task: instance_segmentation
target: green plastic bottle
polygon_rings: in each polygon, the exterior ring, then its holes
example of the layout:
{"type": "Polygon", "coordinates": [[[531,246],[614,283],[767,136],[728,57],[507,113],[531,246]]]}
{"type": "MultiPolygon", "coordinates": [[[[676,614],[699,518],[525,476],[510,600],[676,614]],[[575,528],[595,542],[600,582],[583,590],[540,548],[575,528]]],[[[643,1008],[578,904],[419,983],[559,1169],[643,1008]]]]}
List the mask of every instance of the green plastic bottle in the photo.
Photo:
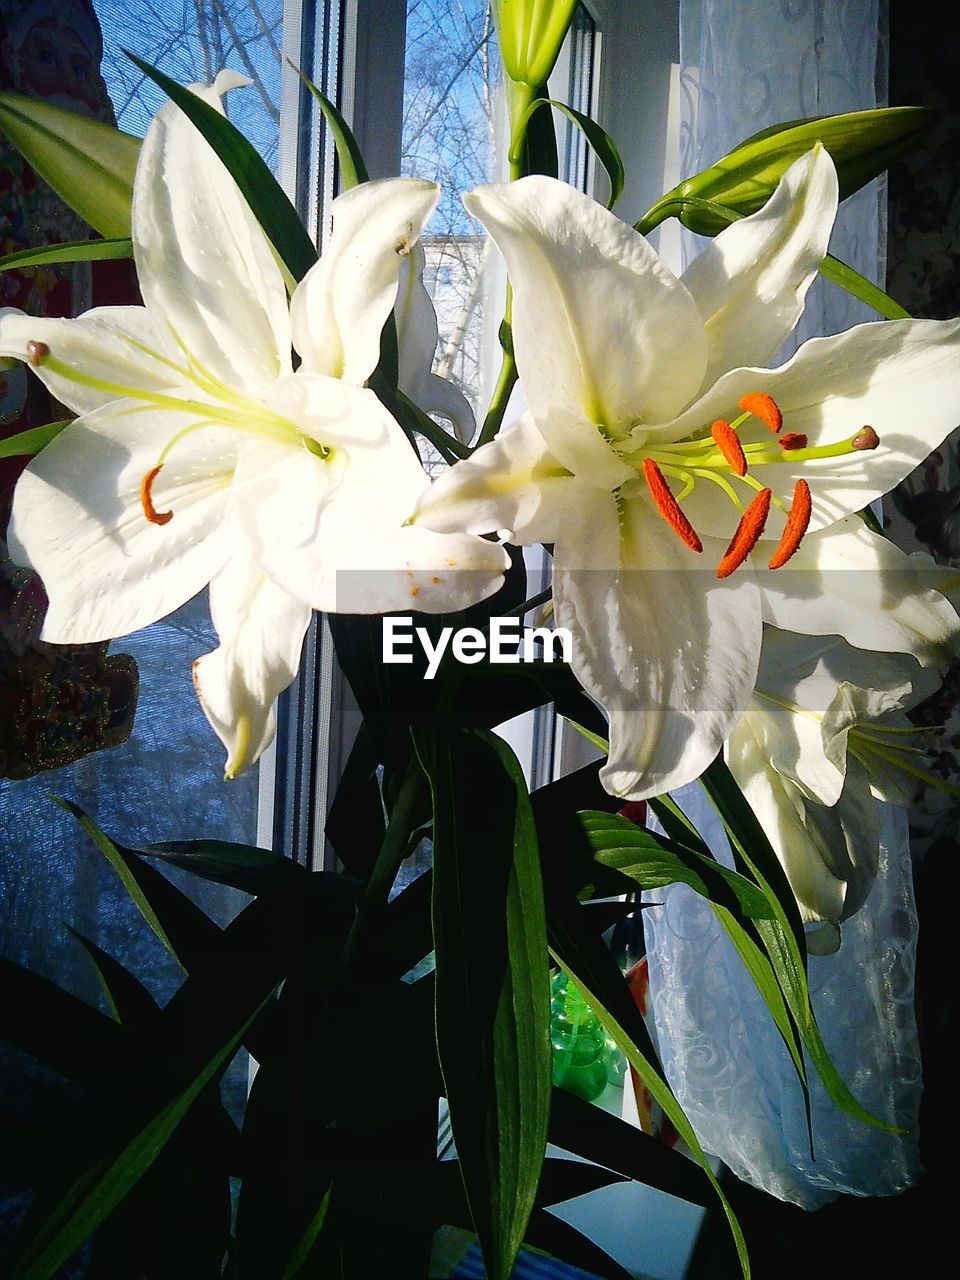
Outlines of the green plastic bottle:
{"type": "Polygon", "coordinates": [[[609,1039],[600,1021],[564,973],[559,971],[551,978],[551,1034],[553,1050],[553,1084],[590,1102],[600,1097],[609,1082],[618,1076],[619,1051],[609,1039]]]}

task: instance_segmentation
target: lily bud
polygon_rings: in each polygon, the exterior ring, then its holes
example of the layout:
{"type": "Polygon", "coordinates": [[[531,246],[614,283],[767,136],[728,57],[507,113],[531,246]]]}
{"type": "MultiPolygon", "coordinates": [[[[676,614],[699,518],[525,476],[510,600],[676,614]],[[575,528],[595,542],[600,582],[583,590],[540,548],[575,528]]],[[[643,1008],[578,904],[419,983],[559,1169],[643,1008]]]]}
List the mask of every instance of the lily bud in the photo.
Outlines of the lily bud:
{"type": "Polygon", "coordinates": [[[546,82],[553,68],[576,7],[576,0],[558,0],[546,5],[538,0],[494,0],[492,7],[498,34],[504,71],[510,80],[537,88],[546,82]]]}
{"type": "Polygon", "coordinates": [[[730,222],[701,205],[682,207],[684,201],[710,201],[744,217],[764,206],[790,164],[820,141],[831,155],[838,173],[840,200],[850,196],[904,155],[939,116],[935,111],[917,107],[896,107],[784,122],[752,136],[707,169],[681,183],[661,199],[642,220],[645,226],[655,226],[663,217],[676,213],[685,226],[702,235],[715,236],[730,222]]]}

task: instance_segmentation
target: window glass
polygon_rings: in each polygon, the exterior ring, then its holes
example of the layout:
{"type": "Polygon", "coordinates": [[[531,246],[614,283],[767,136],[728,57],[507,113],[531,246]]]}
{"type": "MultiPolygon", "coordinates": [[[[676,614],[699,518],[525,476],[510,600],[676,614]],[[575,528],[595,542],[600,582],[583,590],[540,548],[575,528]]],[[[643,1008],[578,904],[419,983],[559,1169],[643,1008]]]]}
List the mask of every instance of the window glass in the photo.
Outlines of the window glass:
{"type": "Polygon", "coordinates": [[[485,388],[484,332],[486,239],[479,223],[465,212],[460,196],[494,177],[499,68],[492,20],[486,0],[408,0],[402,135],[401,173],[437,181],[443,188],[439,206],[422,239],[426,261],[424,281],[436,308],[440,332],[435,369],[462,389],[475,411],[482,411],[485,388]]]}
{"type": "MultiPolygon", "coordinates": [[[[49,800],[51,794],[72,800],[118,841],[137,848],[156,840],[206,837],[256,843],[257,770],[225,785],[223,781],[224,752],[192,694],[191,663],[217,645],[205,592],[163,622],[109,645],[54,648],[38,638],[44,598],[37,578],[11,562],[2,537],[19,464],[0,463],[0,954],[105,1008],[94,969],[72,930],[76,930],[134,971],[160,1004],[167,1000],[184,976],[142,920],[119,880],[73,818],[49,800]]],[[[122,53],[126,46],[182,83],[209,79],[226,65],[250,76],[253,85],[228,94],[227,111],[274,168],[278,157],[281,0],[0,0],[0,86],[114,123],[140,136],[165,97],[122,53]]],[[[0,274],[0,303],[37,315],[71,316],[95,305],[137,303],[136,281],[128,263],[83,264],[0,274]]],[[[88,236],[91,232],[34,174],[15,150],[0,138],[0,252],[88,236]]],[[[0,375],[0,437],[64,416],[21,365],[0,375]]],[[[30,1081],[43,1074],[32,1060],[0,1044],[0,1089],[11,1106],[35,1107],[42,1095],[30,1081]]],[[[170,873],[222,925],[247,901],[244,895],[174,873],[170,873]]],[[[26,1203],[20,1188],[0,1182],[0,1242],[8,1240],[26,1203]]],[[[246,1066],[238,1057],[230,1073],[227,1095],[236,1104],[245,1088],[246,1066]]]]}
{"type": "Polygon", "coordinates": [[[224,108],[237,126],[275,169],[278,156],[283,0],[94,0],[104,35],[103,75],[120,128],[141,137],[165,96],[125,55],[125,49],[156,66],[181,83],[211,82],[219,70],[228,67],[250,77],[252,86],[227,95],[224,108]]]}

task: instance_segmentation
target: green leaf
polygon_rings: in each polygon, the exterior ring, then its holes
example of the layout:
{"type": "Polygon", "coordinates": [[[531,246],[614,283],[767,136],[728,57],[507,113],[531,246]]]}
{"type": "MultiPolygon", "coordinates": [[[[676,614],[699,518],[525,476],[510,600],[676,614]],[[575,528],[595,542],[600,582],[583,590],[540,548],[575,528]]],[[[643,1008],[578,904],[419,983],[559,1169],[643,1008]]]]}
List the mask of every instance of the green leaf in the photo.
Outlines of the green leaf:
{"type": "Polygon", "coordinates": [[[290,859],[261,848],[232,842],[208,840],[158,842],[139,852],[144,856],[156,858],[187,871],[203,879],[235,888],[255,896],[274,886],[281,880],[307,879],[310,872],[290,859]]]}
{"type": "MultiPolygon", "coordinates": [[[[682,198],[693,197],[714,202],[743,215],[761,209],[790,164],[821,141],[832,156],[838,171],[841,200],[847,198],[883,171],[917,141],[937,119],[937,113],[921,107],[894,107],[790,121],[771,127],[746,140],[711,167],[679,184],[659,201],[657,206],[682,198]]],[[[699,234],[716,235],[726,222],[691,206],[684,223],[699,234]]]]}
{"type": "Polygon", "coordinates": [[[624,167],[617,148],[613,140],[600,125],[587,116],[561,101],[548,98],[535,98],[526,112],[525,122],[529,120],[538,107],[545,104],[551,106],[566,116],[584,135],[607,174],[610,186],[610,193],[606,207],[611,210],[622,194],[625,177],[624,167]]]}
{"type": "Polygon", "coordinates": [[[643,889],[654,889],[678,882],[687,884],[703,897],[750,918],[772,918],[773,910],[760,889],[751,881],[708,857],[680,847],[622,817],[602,812],[581,812],[579,817],[594,854],[603,865],[614,868],[632,879],[643,889]]]}
{"type": "Polygon", "coordinates": [[[838,258],[828,254],[821,265],[820,274],[832,281],[888,319],[909,319],[911,314],[878,286],[838,258]]]}
{"type": "Polygon", "coordinates": [[[268,1001],[264,1001],[229,1038],[182,1090],[150,1120],[148,1124],[115,1155],[102,1160],[79,1176],[53,1214],[24,1250],[9,1276],[9,1280],[47,1280],[74,1252],[91,1233],[123,1200],[159,1156],[202,1091],[234,1054],[248,1029],[268,1001]]]}
{"type": "Polygon", "coordinates": [[[802,1088],[807,1092],[806,1073],[798,1038],[773,968],[747,926],[752,922],[773,919],[775,910],[765,893],[752,881],[727,868],[709,856],[664,840],[623,818],[603,813],[582,813],[580,819],[597,860],[631,878],[644,889],[655,889],[674,883],[685,883],[708,901],[758,989],[791,1056],[802,1088]]]}
{"type": "Polygon", "coordinates": [[[20,250],[0,258],[0,272],[32,266],[83,261],[94,261],[127,259],[133,256],[132,240],[127,238],[68,241],[33,249],[20,250]]]}
{"type": "Polygon", "coordinates": [[[141,145],[140,140],[101,122],[43,101],[11,92],[0,92],[0,128],[36,171],[62,199],[103,236],[109,239],[129,237],[133,179],[141,145]]]}
{"type": "Polygon", "coordinates": [[[295,209],[262,158],[252,145],[227,118],[187,89],[132,53],[124,51],[136,66],[162,88],[198,129],[232,175],[255,217],[294,281],[299,282],[317,259],[317,253],[295,209]]]}
{"type": "Polygon", "coordinates": [[[549,984],[543,902],[534,823],[522,771],[504,741],[484,731],[414,734],[418,755],[430,781],[434,804],[433,916],[436,957],[436,1009],[438,1050],[466,1195],[491,1280],[509,1278],[535,1201],[546,1144],[551,1084],[551,1052],[549,1036],[549,984]]]}
{"type": "Polygon", "coordinates": [[[125,1093],[140,1064],[124,1029],[103,1013],[78,999],[41,976],[0,957],[0,980],[4,994],[0,1015],[0,1038],[52,1067],[58,1072],[99,1096],[109,1096],[125,1093]]]}
{"type": "Polygon", "coordinates": [[[584,927],[581,908],[575,904],[554,900],[547,906],[551,953],[626,1057],[700,1165],[719,1199],[733,1235],[744,1276],[748,1280],[750,1273],[745,1241],[739,1224],[690,1123],[655,1063],[655,1051],[643,1019],[608,948],[590,931],[584,927]]]}
{"type": "Polygon", "coordinates": [[[684,1155],[609,1112],[565,1090],[555,1087],[552,1096],[550,1131],[550,1142],[559,1148],[592,1163],[616,1171],[633,1180],[703,1207],[711,1207],[712,1193],[697,1166],[684,1155]]]}
{"type": "Polygon", "coordinates": [[[216,947],[222,931],[185,895],[156,870],[143,862],[137,853],[113,842],[78,806],[63,798],[50,797],[73,816],[114,869],[149,926],[182,968],[187,971],[216,947]]]}
{"type": "Polygon", "coordinates": [[[315,1214],[311,1220],[282,1274],[281,1280],[295,1280],[310,1257],[311,1252],[322,1231],[329,1207],[332,1188],[328,1188],[322,1198],[315,1214]]]}
{"type": "Polygon", "coordinates": [[[0,458],[27,456],[34,455],[52,441],[69,424],[70,420],[63,420],[32,428],[7,438],[0,440],[0,458]]]}
{"type": "Polygon", "coordinates": [[[139,980],[112,956],[78,931],[68,926],[70,933],[84,949],[91,961],[116,1021],[125,1025],[142,1025],[151,1023],[159,1013],[159,1008],[153,998],[139,980]]]}
{"type": "Polygon", "coordinates": [[[773,916],[792,938],[801,970],[806,971],[806,955],[805,933],[796,900],[784,870],[761,825],[722,757],[718,755],[699,780],[722,821],[733,846],[734,860],[747,870],[764,892],[773,909],[773,916]]]}
{"type": "Polygon", "coordinates": [[[795,898],[780,864],[761,826],[722,758],[718,757],[703,774],[701,783],[722,820],[737,861],[754,877],[773,909],[773,919],[756,921],[757,930],[766,950],[800,1037],[831,1098],[842,1110],[869,1125],[893,1132],[897,1130],[871,1114],[856,1099],[833,1065],[822,1039],[811,1004],[806,975],[806,950],[803,928],[795,898]]]}
{"type": "Polygon", "coordinates": [[[340,189],[345,191],[368,181],[369,177],[359,145],[344,118],[333,102],[306,76],[300,71],[301,77],[318,104],[330,130],[334,142],[340,173],[340,189]]]}

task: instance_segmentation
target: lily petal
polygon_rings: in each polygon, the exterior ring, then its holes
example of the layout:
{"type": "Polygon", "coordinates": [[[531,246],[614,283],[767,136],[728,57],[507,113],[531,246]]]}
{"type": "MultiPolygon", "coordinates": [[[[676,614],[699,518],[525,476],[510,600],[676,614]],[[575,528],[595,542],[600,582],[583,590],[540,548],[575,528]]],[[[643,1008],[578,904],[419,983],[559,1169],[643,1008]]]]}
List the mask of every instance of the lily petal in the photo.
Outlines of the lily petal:
{"type": "Polygon", "coordinates": [[[160,331],[146,308],[136,306],[96,307],[76,319],[36,318],[13,309],[0,310],[0,356],[10,356],[26,362],[57,399],[77,415],[88,413],[119,398],[118,387],[162,391],[175,382],[184,359],[166,334],[160,331]],[[33,343],[43,344],[50,354],[38,357],[33,343]],[[68,366],[66,377],[59,366],[68,366]]]}
{"type": "Polygon", "coordinates": [[[568,504],[577,505],[585,486],[552,456],[528,413],[502,430],[494,440],[441,474],[418,501],[412,523],[442,532],[494,533],[509,530],[510,540],[519,545],[555,541],[561,529],[568,504]]]}
{"type": "Polygon", "coordinates": [[[912,679],[923,671],[909,655],[872,653],[866,669],[862,654],[834,636],[809,636],[768,629],[764,634],[756,692],[746,713],[754,737],[773,769],[796,784],[806,797],[828,806],[838,803],[847,770],[847,733],[859,723],[870,723],[892,711],[921,700],[940,681],[932,672],[933,685],[915,697],[912,679]]]}
{"type": "MultiPolygon", "coordinates": [[[[806,434],[809,447],[850,441],[866,423],[874,428],[881,442],[873,451],[852,451],[837,457],[804,459],[805,450],[784,451],[774,464],[762,469],[762,478],[788,503],[797,479],[808,481],[812,498],[811,532],[863,509],[909,474],[955,427],[960,394],[960,321],[902,320],[859,325],[839,335],[807,341],[790,361],[776,370],[742,369],[730,372],[671,424],[677,440],[718,418],[729,417],[743,394],[759,389],[771,395],[783,411],[785,430],[806,434]]],[[[694,527],[716,536],[730,535],[732,507],[715,486],[698,484],[683,506],[694,527]]],[[[763,538],[780,538],[784,522],[783,514],[772,508],[763,538]]]]}
{"type": "MultiPolygon", "coordinates": [[[[166,318],[176,338],[203,369],[233,388],[266,388],[275,378],[290,370],[290,326],[285,287],[271,247],[229,172],[189,119],[172,102],[161,108],[146,134],[135,177],[132,212],[133,239],[138,276],[145,304],[155,314],[166,318]]],[[[221,110],[219,93],[238,80],[234,73],[228,73],[211,89],[194,88],[209,104],[221,110]]]]}
{"type": "Polygon", "coordinates": [[[611,436],[624,437],[636,421],[663,421],[678,412],[700,386],[706,365],[706,341],[698,309],[684,285],[672,274],[642,236],[585,195],[554,179],[533,175],[510,184],[481,187],[463,198],[467,209],[484,224],[503,254],[514,293],[512,324],[517,360],[528,404],[539,423],[555,410],[565,410],[574,422],[601,424],[611,436]]]}
{"type": "Polygon", "coordinates": [[[140,500],[143,477],[157,465],[158,441],[169,436],[170,413],[145,410],[135,402],[118,401],[70,424],[28,466],[16,488],[8,538],[12,558],[38,571],[50,599],[41,637],[49,642],[65,644],[100,641],[130,633],[171,613],[203,587],[225,562],[237,535],[224,521],[228,487],[236,460],[237,433],[214,428],[193,432],[177,445],[156,481],[153,496],[157,511],[173,511],[172,519],[161,525],[148,522],[140,500]]]}
{"type": "Polygon", "coordinates": [[[573,668],[587,692],[604,706],[610,725],[610,758],[601,771],[602,784],[612,794],[635,800],[669,791],[695,779],[714,758],[746,706],[754,686],[761,641],[759,597],[750,573],[718,582],[711,568],[689,569],[689,552],[659,518],[638,503],[628,507],[620,526],[614,497],[591,489],[589,502],[572,511],[555,544],[554,591],[556,622],[573,633],[573,668]]]}
{"type": "Polygon", "coordinates": [[[303,640],[311,618],[311,609],[288,594],[270,580],[249,555],[240,552],[210,582],[210,610],[221,642],[218,648],[194,663],[194,685],[203,711],[228,752],[225,770],[226,778],[235,777],[260,757],[275,735],[274,700],[295,679],[299,666],[303,640]]]}
{"type": "Polygon", "coordinates": [[[379,363],[381,331],[395,303],[402,260],[411,252],[440,197],[437,184],[407,177],[362,183],[337,198],[333,204],[333,227],[330,240],[319,262],[307,274],[292,297],[290,312],[294,344],[301,357],[303,371],[328,375],[361,386],[379,363]]]}
{"type": "Polygon", "coordinates": [[[850,645],[871,651],[912,654],[924,665],[946,666],[960,639],[960,619],[954,606],[933,586],[940,578],[934,565],[929,573],[887,539],[869,530],[859,518],[851,517],[805,539],[789,563],[782,570],[757,569],[764,621],[789,631],[817,635],[841,635],[850,645]]]}
{"type": "Polygon", "coordinates": [[[296,374],[290,391],[301,397],[313,391],[309,412],[302,409],[298,424],[332,447],[328,457],[259,441],[247,444],[239,461],[235,484],[235,509],[260,565],[288,592],[317,609],[340,612],[383,612],[401,608],[444,613],[478,601],[498,589],[509,560],[504,549],[469,533],[442,534],[404,525],[429,481],[403,433],[373,393],[329,379],[296,374]]]}
{"type": "Polygon", "coordinates": [[[467,444],[475,434],[476,425],[472,408],[463,393],[452,383],[432,372],[439,336],[436,312],[422,279],[425,257],[422,244],[418,240],[410,254],[401,260],[398,291],[394,309],[397,330],[399,389],[425,412],[448,418],[454,426],[457,439],[467,444]]]}
{"type": "Polygon", "coordinates": [[[795,327],[803,311],[805,297],[826,254],[838,204],[838,183],[835,167],[827,150],[819,143],[789,167],[764,208],[725,229],[700,252],[681,277],[701,311],[708,343],[708,365],[700,391],[709,388],[724,372],[747,365],[766,365],[795,327]]]}
{"type": "Polygon", "coordinates": [[[732,773],[767,835],[785,871],[798,904],[803,922],[830,921],[838,924],[843,914],[846,886],[842,875],[837,875],[829,859],[836,856],[837,837],[843,840],[845,835],[833,809],[806,803],[798,787],[777,773],[765,755],[764,747],[753,737],[751,721],[742,721],[731,736],[724,753],[732,773]],[[816,812],[821,839],[814,841],[806,828],[804,816],[808,809],[816,812]],[[831,825],[830,838],[824,840],[824,826],[831,825]]]}

